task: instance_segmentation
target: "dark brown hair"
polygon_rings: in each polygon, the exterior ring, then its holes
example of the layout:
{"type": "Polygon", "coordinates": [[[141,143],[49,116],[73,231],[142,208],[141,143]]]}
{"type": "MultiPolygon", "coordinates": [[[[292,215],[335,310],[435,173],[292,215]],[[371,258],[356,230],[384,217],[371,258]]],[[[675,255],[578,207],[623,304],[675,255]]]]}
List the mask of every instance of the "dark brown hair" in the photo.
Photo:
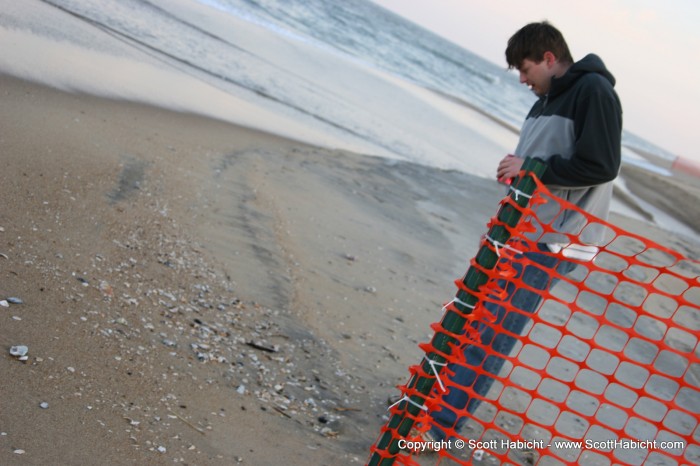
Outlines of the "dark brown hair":
{"type": "Polygon", "coordinates": [[[562,63],[572,64],[573,60],[566,42],[561,32],[546,21],[528,24],[515,33],[509,40],[505,53],[509,68],[519,69],[524,59],[528,59],[533,61],[539,63],[543,60],[545,52],[549,51],[562,63]]]}

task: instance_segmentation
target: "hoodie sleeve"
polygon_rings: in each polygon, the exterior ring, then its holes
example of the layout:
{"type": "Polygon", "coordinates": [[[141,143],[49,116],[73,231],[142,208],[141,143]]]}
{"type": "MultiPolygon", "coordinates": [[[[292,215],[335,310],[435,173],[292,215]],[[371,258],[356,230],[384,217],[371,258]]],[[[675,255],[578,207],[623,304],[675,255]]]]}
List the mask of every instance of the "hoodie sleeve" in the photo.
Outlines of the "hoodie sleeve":
{"type": "Polygon", "coordinates": [[[577,100],[574,116],[574,153],[569,159],[557,154],[551,156],[545,161],[547,168],[542,177],[542,183],[570,187],[579,187],[597,185],[613,180],[618,175],[621,159],[621,143],[622,113],[620,103],[610,84],[598,75],[598,79],[590,80],[584,86],[577,100]]]}

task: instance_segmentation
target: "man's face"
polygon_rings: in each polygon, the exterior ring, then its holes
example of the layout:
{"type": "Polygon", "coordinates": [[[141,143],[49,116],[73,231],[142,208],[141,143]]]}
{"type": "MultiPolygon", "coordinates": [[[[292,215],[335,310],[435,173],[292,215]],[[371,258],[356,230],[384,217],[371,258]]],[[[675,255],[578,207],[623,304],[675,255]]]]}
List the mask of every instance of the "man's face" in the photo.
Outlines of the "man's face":
{"type": "Polygon", "coordinates": [[[519,68],[520,82],[527,85],[537,96],[543,96],[548,93],[551,85],[551,80],[554,75],[550,66],[548,66],[546,58],[540,62],[537,63],[529,59],[524,59],[519,68]]]}

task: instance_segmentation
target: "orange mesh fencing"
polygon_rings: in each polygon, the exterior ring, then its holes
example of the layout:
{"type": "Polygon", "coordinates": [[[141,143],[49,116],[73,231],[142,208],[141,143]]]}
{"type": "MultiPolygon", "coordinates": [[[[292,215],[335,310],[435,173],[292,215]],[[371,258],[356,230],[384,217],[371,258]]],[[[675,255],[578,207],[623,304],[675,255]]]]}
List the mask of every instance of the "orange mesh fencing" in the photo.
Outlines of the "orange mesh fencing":
{"type": "MultiPolygon", "coordinates": [[[[478,303],[466,312],[457,299],[444,307],[467,319],[466,331],[447,335],[455,340],[446,354],[430,342],[419,345],[427,356],[438,354],[447,362],[411,366],[410,375],[436,379],[423,403],[410,400],[418,391],[407,384],[400,388],[404,399],[390,408],[392,415],[401,414],[410,419],[413,429],[407,436],[385,425],[381,432],[400,440],[400,451],[394,455],[372,446],[373,457],[381,457],[379,464],[482,464],[553,465],[576,464],[681,465],[700,464],[700,371],[698,342],[700,333],[700,262],[587,214],[572,204],[552,196],[539,181],[527,208],[520,207],[510,198],[503,199],[524,214],[515,228],[506,227],[512,238],[504,245],[487,237],[482,242],[500,257],[494,270],[481,270],[489,280],[477,289],[478,303]],[[459,418],[467,419],[462,427],[439,425],[446,438],[439,442],[428,432],[437,425],[433,416],[446,406],[445,395],[459,389],[471,400],[479,400],[477,408],[447,406],[459,418]],[[542,268],[557,284],[542,291],[518,279],[522,267],[542,268]],[[595,258],[577,256],[574,245],[554,253],[537,244],[555,240],[559,243],[586,246],[584,239],[592,235],[604,238],[594,247],[579,248],[595,258]],[[514,296],[523,290],[535,293],[543,298],[534,313],[525,312],[513,304],[514,296]],[[576,266],[570,272],[546,268],[528,258],[530,251],[576,266]],[[561,234],[553,226],[561,216],[578,216],[581,229],[574,234],[561,234]],[[537,217],[538,208],[546,202],[559,202],[559,216],[546,225],[537,217]],[[509,335],[516,345],[505,355],[493,349],[493,341],[509,335]],[[477,365],[468,363],[464,349],[470,346],[480,348],[484,359],[477,365]],[[525,316],[526,325],[518,334],[505,328],[504,323],[520,315],[525,316]],[[469,386],[452,379],[461,366],[474,373],[469,386]],[[473,389],[480,378],[492,379],[488,392],[473,389]],[[495,358],[503,363],[496,373],[490,372],[485,362],[495,358]],[[487,304],[501,306],[503,314],[498,318],[487,304]],[[483,341],[487,329],[494,330],[492,339],[483,341]],[[419,408],[414,416],[406,408],[419,408]]],[[[448,333],[440,322],[431,327],[437,332],[448,333]]],[[[471,267],[480,267],[473,259],[471,267]]],[[[463,280],[455,281],[462,288],[463,280]]]]}

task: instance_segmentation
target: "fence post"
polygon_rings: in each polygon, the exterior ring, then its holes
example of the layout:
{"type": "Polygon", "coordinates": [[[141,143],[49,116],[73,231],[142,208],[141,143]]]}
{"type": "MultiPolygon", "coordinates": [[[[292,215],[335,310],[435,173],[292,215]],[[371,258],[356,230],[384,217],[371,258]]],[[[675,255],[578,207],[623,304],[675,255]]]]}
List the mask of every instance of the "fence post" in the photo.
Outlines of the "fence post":
{"type": "MultiPolygon", "coordinates": [[[[434,373],[435,377],[427,377],[414,374],[406,386],[413,394],[409,396],[410,402],[405,400],[398,404],[398,412],[392,415],[374,447],[368,466],[386,466],[392,464],[400,450],[398,443],[400,439],[391,434],[393,430],[403,438],[408,436],[414,424],[414,418],[418,416],[439,375],[446,360],[441,354],[450,354],[452,345],[457,340],[449,334],[461,334],[464,330],[468,319],[448,308],[439,324],[447,333],[437,330],[431,342],[432,347],[438,351],[427,355],[429,360],[438,364],[432,365],[426,358],[420,363],[424,374],[434,373]]],[[[536,185],[532,175],[541,177],[546,168],[544,163],[536,159],[526,158],[522,166],[523,176],[516,178],[513,182],[510,197],[518,206],[525,207],[529,202],[529,196],[534,192],[536,185]],[[524,196],[517,193],[527,194],[524,196]]],[[[504,224],[513,227],[518,223],[522,215],[518,209],[509,204],[503,204],[497,214],[497,220],[503,224],[494,224],[488,232],[489,237],[500,243],[506,243],[511,236],[504,224]]],[[[477,268],[470,266],[462,279],[465,288],[476,292],[488,280],[488,276],[477,268]]],[[[498,261],[498,255],[484,244],[479,250],[475,259],[480,268],[489,270],[495,268],[498,261]]],[[[469,314],[478,301],[477,296],[459,288],[454,305],[463,314],[469,314]]]]}

